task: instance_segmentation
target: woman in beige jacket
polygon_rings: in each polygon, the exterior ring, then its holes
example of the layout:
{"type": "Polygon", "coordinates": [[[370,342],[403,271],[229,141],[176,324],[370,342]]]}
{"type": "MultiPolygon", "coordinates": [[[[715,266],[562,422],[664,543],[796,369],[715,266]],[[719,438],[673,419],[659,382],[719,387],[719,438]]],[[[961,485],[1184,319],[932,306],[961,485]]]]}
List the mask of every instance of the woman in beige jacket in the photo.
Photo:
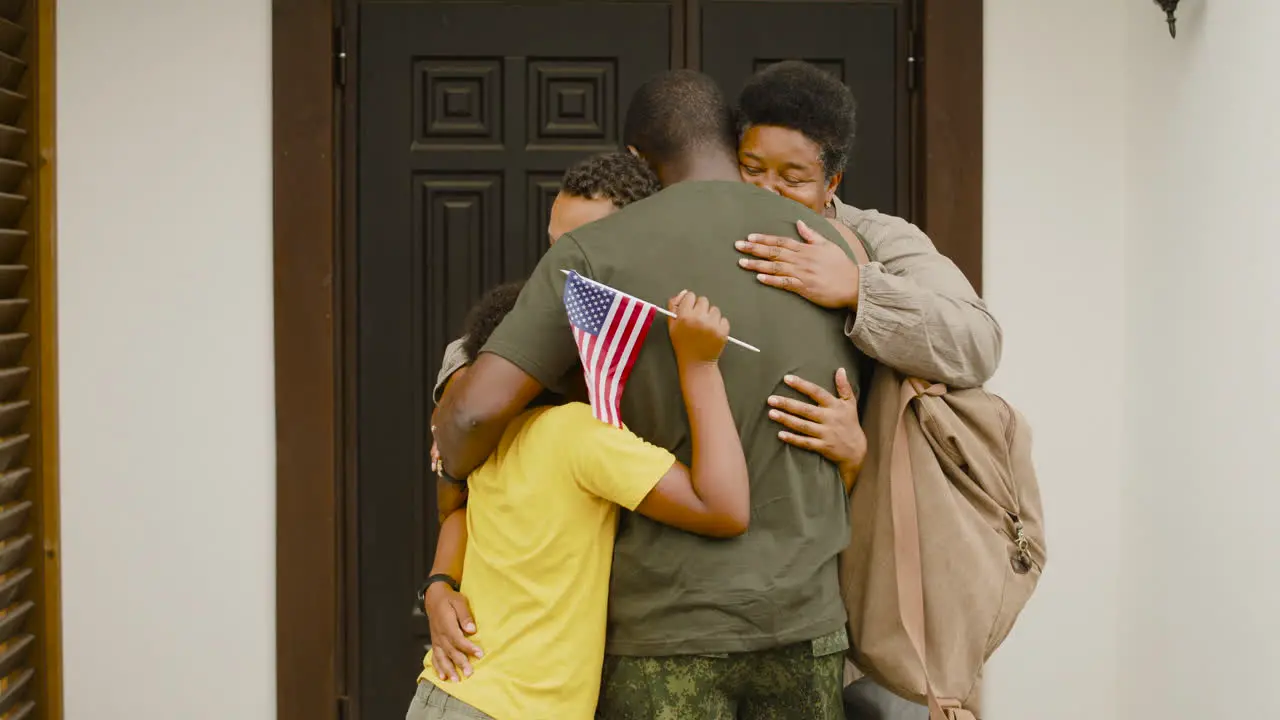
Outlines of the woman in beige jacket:
{"type": "MultiPolygon", "coordinates": [[[[756,234],[738,243],[744,269],[757,273],[761,283],[789,290],[825,307],[850,309],[844,332],[863,353],[901,372],[960,388],[980,386],[994,374],[1001,354],[1001,328],[962,273],[918,227],[900,218],[846,205],[834,195],[843,177],[854,130],[854,100],[847,86],[811,64],[789,60],[766,68],[754,76],[739,97],[739,163],[744,180],[792,199],[833,220],[849,243],[864,241],[873,263],[859,266],[840,248],[799,222],[801,240],[756,234]]],[[[814,407],[775,397],[769,403],[786,414],[772,416],[790,431],[782,439],[797,446],[822,452],[835,439],[832,430],[858,424],[857,407],[848,383],[837,377],[837,398],[820,390],[814,407]]],[[[893,695],[846,664],[846,713],[850,720],[927,720],[928,710],[893,695]]]]}
{"type": "Polygon", "coordinates": [[[802,203],[862,236],[873,262],[860,268],[843,250],[802,225],[799,230],[804,242],[772,236],[752,236],[738,245],[749,257],[740,261],[745,269],[759,273],[760,282],[793,291],[824,307],[848,307],[851,312],[845,330],[855,345],[867,355],[906,374],[962,388],[980,386],[994,374],[1000,358],[1002,338],[1000,327],[970,283],[952,261],[938,252],[926,234],[908,221],[872,210],[862,210],[842,203],[834,194],[843,177],[854,129],[854,99],[846,85],[808,62],[788,61],[767,67],[753,77],[739,97],[740,165],[744,180],[802,203]]]}

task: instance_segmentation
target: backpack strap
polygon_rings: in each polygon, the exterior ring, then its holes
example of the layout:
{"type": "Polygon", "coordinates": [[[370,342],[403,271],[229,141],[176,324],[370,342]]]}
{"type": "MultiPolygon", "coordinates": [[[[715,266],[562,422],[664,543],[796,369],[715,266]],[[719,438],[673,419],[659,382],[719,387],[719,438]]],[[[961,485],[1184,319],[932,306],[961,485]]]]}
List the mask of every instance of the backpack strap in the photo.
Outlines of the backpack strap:
{"type": "Polygon", "coordinates": [[[912,402],[922,396],[943,396],[947,391],[946,386],[906,377],[900,387],[896,426],[890,461],[890,496],[895,562],[895,574],[900,620],[921,664],[925,680],[930,720],[978,720],[972,712],[963,708],[958,699],[938,697],[929,674],[926,646],[926,624],[923,591],[923,575],[916,491],[912,469],[907,426],[907,412],[912,402]]]}
{"type": "MultiPolygon", "coordinates": [[[[923,576],[916,492],[907,431],[907,412],[913,400],[924,395],[941,396],[947,392],[946,386],[906,377],[901,384],[890,466],[890,500],[894,540],[895,572],[900,620],[921,664],[926,684],[927,703],[931,720],[978,720],[972,712],[962,707],[959,700],[938,697],[929,674],[925,641],[926,631],[923,591],[923,576]]],[[[833,223],[846,240],[858,264],[864,266],[871,263],[867,243],[861,235],[837,219],[833,223]]]]}

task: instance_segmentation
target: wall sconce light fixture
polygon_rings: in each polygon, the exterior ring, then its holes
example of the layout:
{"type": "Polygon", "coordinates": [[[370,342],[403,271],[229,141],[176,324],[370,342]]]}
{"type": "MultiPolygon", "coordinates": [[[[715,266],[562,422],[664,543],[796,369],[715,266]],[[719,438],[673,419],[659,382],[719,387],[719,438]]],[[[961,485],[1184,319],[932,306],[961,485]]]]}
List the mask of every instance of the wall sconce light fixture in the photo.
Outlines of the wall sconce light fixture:
{"type": "Polygon", "coordinates": [[[1176,10],[1180,0],[1153,0],[1165,13],[1170,32],[1171,37],[1176,38],[1176,10]]]}

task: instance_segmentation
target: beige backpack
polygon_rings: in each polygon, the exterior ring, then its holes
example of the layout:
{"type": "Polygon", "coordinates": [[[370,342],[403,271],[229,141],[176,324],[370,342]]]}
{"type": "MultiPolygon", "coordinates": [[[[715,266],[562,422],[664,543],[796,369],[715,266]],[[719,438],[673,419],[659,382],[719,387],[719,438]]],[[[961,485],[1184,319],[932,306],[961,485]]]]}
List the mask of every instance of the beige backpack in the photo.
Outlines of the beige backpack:
{"type": "MultiPolygon", "coordinates": [[[[851,543],[840,559],[841,588],[848,614],[852,644],[851,659],[858,669],[903,698],[929,707],[931,720],[975,720],[982,665],[1005,638],[1038,582],[1046,560],[1041,499],[1032,460],[1030,430],[1024,418],[1001,398],[982,389],[956,390],[901,375],[886,366],[875,364],[862,421],[870,449],[850,499],[851,543]]],[[[855,254],[866,263],[865,250],[854,243],[855,254]]]]}

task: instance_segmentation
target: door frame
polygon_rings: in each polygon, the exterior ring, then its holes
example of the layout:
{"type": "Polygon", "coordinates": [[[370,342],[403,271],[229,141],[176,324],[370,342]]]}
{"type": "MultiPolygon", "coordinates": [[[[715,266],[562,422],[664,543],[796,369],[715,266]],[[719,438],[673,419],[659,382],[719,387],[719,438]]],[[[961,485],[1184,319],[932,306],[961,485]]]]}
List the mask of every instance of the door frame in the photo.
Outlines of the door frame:
{"type": "MultiPolygon", "coordinates": [[[[358,646],[352,554],[357,546],[354,497],[355,235],[354,163],[344,157],[344,149],[355,147],[355,104],[344,89],[352,86],[355,60],[353,22],[356,0],[273,0],[272,54],[276,452],[276,585],[277,717],[281,720],[354,720],[357,709],[348,702],[357,675],[346,650],[358,646]]],[[[920,18],[922,84],[916,134],[917,216],[935,241],[980,287],[982,258],[983,0],[916,0],[924,6],[920,18]]],[[[696,34],[697,14],[692,9],[672,19],[696,34]]],[[[683,59],[683,49],[673,49],[673,62],[683,59]]]]}

